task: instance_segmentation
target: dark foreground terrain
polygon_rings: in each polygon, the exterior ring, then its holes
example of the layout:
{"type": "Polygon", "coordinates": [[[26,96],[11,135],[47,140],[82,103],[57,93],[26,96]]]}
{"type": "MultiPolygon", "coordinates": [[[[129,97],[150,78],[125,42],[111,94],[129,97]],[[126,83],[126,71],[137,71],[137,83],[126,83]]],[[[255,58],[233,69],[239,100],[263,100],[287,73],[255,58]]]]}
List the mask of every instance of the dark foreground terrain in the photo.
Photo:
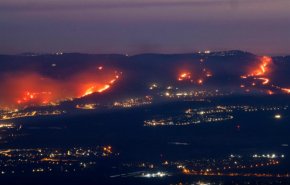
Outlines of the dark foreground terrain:
{"type": "Polygon", "coordinates": [[[290,183],[289,152],[290,111],[288,106],[290,102],[289,96],[232,96],[220,98],[210,98],[205,101],[178,101],[166,102],[134,108],[130,108],[106,110],[88,110],[76,113],[72,111],[64,115],[52,116],[43,116],[28,118],[21,118],[10,121],[17,126],[13,129],[0,130],[3,134],[0,154],[1,158],[0,163],[1,183],[6,184],[144,184],[229,184],[235,183],[242,184],[284,184],[290,183]],[[164,124],[158,125],[145,125],[148,120],[164,124]]]}

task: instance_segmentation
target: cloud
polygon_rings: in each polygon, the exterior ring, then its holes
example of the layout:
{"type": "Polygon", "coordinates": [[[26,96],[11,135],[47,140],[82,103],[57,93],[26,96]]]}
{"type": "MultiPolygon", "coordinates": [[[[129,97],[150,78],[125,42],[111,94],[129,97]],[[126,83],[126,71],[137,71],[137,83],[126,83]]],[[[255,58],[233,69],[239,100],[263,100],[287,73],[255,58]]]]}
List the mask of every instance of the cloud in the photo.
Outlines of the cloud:
{"type": "MultiPolygon", "coordinates": [[[[9,0],[5,0],[0,3],[0,10],[3,11],[49,11],[72,10],[80,10],[99,9],[103,9],[126,8],[140,8],[161,7],[184,6],[213,6],[227,4],[231,6],[234,6],[240,3],[259,2],[271,1],[269,0],[162,0],[156,1],[150,0],[144,1],[138,0],[140,1],[134,0],[115,0],[99,1],[85,0],[79,1],[73,0],[67,1],[69,0],[57,0],[59,1],[53,0],[48,1],[36,0],[29,0],[19,1],[13,0],[7,1],[9,0]]],[[[284,1],[280,0],[278,1],[284,1]]]]}

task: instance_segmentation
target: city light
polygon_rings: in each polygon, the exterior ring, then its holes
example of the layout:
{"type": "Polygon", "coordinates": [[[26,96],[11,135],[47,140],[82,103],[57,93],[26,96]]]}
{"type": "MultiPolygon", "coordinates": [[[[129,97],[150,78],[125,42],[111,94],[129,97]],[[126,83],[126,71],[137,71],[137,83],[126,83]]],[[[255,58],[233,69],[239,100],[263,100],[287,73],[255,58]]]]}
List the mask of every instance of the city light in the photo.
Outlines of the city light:
{"type": "Polygon", "coordinates": [[[169,175],[165,172],[157,172],[155,173],[145,173],[141,175],[141,177],[152,178],[161,178],[169,175]]]}
{"type": "Polygon", "coordinates": [[[274,119],[281,119],[282,117],[282,115],[278,114],[277,113],[274,117],[276,118],[274,119]]]}

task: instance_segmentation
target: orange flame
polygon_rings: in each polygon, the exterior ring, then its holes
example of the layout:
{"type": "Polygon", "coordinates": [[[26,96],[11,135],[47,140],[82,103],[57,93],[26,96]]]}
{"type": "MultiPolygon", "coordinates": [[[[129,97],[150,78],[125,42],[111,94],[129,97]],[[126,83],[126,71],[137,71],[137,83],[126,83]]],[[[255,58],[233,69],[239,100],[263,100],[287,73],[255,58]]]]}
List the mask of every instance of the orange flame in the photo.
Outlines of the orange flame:
{"type": "Polygon", "coordinates": [[[290,88],[282,88],[280,89],[286,93],[290,93],[290,88]]]}
{"type": "Polygon", "coordinates": [[[22,98],[17,100],[17,103],[20,104],[26,103],[29,102],[34,101],[38,102],[38,101],[42,103],[40,104],[47,104],[46,102],[51,99],[52,92],[39,92],[41,93],[35,92],[26,92],[22,98]]]}
{"type": "Polygon", "coordinates": [[[100,93],[104,92],[105,91],[110,88],[112,84],[114,84],[119,78],[119,74],[118,76],[117,72],[115,72],[115,77],[109,81],[109,84],[102,85],[96,84],[97,85],[92,85],[88,88],[85,91],[80,97],[83,97],[97,92],[100,93]]]}
{"type": "Polygon", "coordinates": [[[265,78],[261,77],[262,78],[258,78],[258,79],[263,81],[262,84],[265,85],[269,83],[270,79],[269,78],[265,78]]]}
{"type": "Polygon", "coordinates": [[[178,78],[178,81],[190,80],[191,78],[191,73],[185,72],[183,73],[181,73],[178,78]]]}
{"type": "Polygon", "coordinates": [[[101,68],[97,67],[86,70],[84,72],[72,75],[63,79],[56,79],[47,77],[34,72],[28,71],[16,72],[12,73],[8,73],[1,75],[2,85],[3,89],[1,89],[0,94],[0,108],[5,108],[9,109],[20,108],[33,105],[45,105],[62,101],[69,99],[79,98],[95,93],[103,93],[115,84],[120,78],[121,73],[117,71],[113,71],[110,69],[101,68]]]}
{"type": "Polygon", "coordinates": [[[272,58],[267,56],[263,56],[261,59],[261,63],[258,67],[258,68],[253,71],[254,72],[249,75],[250,76],[260,76],[264,75],[269,72],[269,66],[272,62],[272,58]]]}

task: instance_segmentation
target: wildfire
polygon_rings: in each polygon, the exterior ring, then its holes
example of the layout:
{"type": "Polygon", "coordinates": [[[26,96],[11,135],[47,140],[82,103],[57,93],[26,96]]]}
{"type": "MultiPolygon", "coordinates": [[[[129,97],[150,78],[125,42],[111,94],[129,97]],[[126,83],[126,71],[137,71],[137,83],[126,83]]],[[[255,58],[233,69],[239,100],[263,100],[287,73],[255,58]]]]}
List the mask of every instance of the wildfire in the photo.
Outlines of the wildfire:
{"type": "Polygon", "coordinates": [[[102,87],[94,86],[93,86],[87,89],[83,95],[80,97],[82,97],[92,94],[96,92],[100,92],[99,93],[103,92],[111,87],[110,86],[110,85],[107,84],[102,87]]]}
{"type": "Polygon", "coordinates": [[[268,78],[257,78],[258,80],[262,80],[262,84],[265,85],[269,83],[270,79],[268,78]]]}
{"type": "Polygon", "coordinates": [[[280,89],[286,93],[290,93],[290,88],[282,88],[280,89]]]}
{"type": "Polygon", "coordinates": [[[88,88],[85,91],[80,97],[83,97],[97,92],[100,93],[101,93],[109,89],[113,83],[114,84],[119,78],[119,75],[117,71],[115,71],[115,75],[113,79],[109,80],[109,83],[104,85],[98,85],[100,84],[92,85],[88,88]]]}
{"type": "Polygon", "coordinates": [[[183,72],[179,74],[177,79],[179,80],[177,81],[191,81],[189,82],[194,83],[198,85],[204,85],[202,84],[206,81],[205,80],[213,76],[212,72],[210,70],[206,68],[202,68],[201,71],[197,71],[197,70],[194,71],[195,75],[193,79],[192,73],[188,72],[183,72]]]}
{"type": "Polygon", "coordinates": [[[105,85],[105,86],[97,91],[100,93],[110,88],[110,85],[105,85]]]}
{"type": "MultiPolygon", "coordinates": [[[[272,63],[272,58],[267,56],[262,56],[259,62],[259,65],[254,68],[254,70],[250,70],[252,71],[250,73],[246,75],[242,75],[241,78],[242,79],[249,79],[254,80],[251,82],[252,86],[256,86],[257,82],[257,80],[261,81],[262,85],[267,86],[265,85],[269,85],[270,80],[271,79],[267,77],[267,75],[270,71],[270,66],[272,63]]],[[[269,90],[267,93],[269,94],[273,94],[273,92],[269,90]]],[[[243,87],[245,87],[244,85],[243,87]]]]}
{"type": "Polygon", "coordinates": [[[80,97],[82,97],[92,94],[96,91],[95,88],[97,87],[93,86],[89,88],[88,88],[85,93],[80,97]]]}
{"type": "Polygon", "coordinates": [[[117,71],[99,66],[101,67],[92,68],[80,73],[73,74],[62,79],[56,79],[38,74],[30,71],[9,73],[5,74],[1,76],[2,84],[3,89],[1,89],[0,94],[0,100],[1,104],[0,107],[6,107],[12,109],[17,108],[21,108],[34,105],[39,105],[56,104],[61,101],[77,98],[83,97],[95,93],[103,93],[110,88],[119,80],[122,73],[117,71]]]}
{"type": "MultiPolygon", "coordinates": [[[[241,79],[247,79],[258,80],[262,81],[262,85],[273,88],[277,90],[281,91],[285,93],[289,93],[290,95],[290,88],[285,88],[278,86],[274,84],[270,84],[270,78],[267,76],[270,71],[270,69],[272,62],[272,58],[267,56],[263,56],[260,60],[260,62],[259,66],[255,68],[252,72],[247,75],[245,75],[241,76],[241,79]]],[[[270,95],[274,94],[275,93],[271,90],[267,90],[266,93],[270,95]]],[[[252,84],[255,84],[253,81],[252,84]]]]}
{"type": "Polygon", "coordinates": [[[191,73],[185,72],[183,73],[181,73],[178,78],[178,81],[190,80],[191,78],[191,73]]]}
{"type": "Polygon", "coordinates": [[[271,57],[265,56],[264,55],[261,59],[261,64],[257,67],[259,68],[255,69],[253,73],[249,75],[252,76],[260,76],[264,75],[269,72],[269,66],[272,62],[272,61],[271,57]]]}
{"type": "Polygon", "coordinates": [[[17,100],[17,104],[21,104],[33,101],[41,102],[41,104],[47,104],[48,102],[51,98],[52,92],[39,92],[41,93],[33,92],[26,92],[22,98],[17,100]]]}

